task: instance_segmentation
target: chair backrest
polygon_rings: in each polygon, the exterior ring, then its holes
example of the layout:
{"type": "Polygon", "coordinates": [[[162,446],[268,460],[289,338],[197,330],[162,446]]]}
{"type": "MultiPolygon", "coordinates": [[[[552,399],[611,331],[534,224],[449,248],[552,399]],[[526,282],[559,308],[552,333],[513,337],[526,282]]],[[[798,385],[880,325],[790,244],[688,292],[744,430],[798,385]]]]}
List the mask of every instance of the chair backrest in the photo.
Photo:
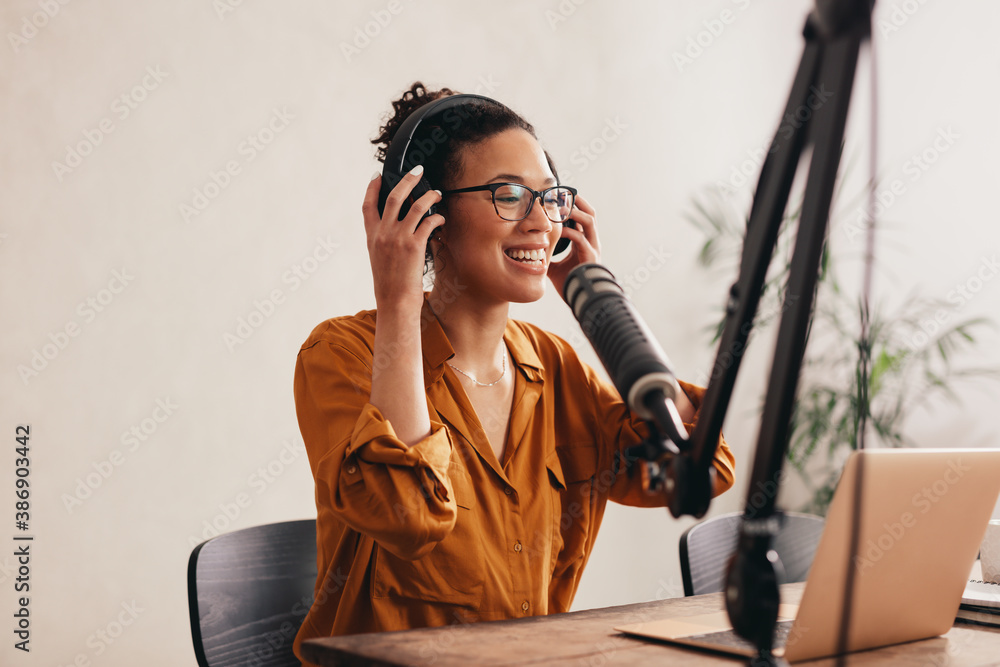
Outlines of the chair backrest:
{"type": "Polygon", "coordinates": [[[256,667],[298,667],[300,663],[292,652],[293,640],[312,603],[317,573],[316,520],[301,520],[257,526],[224,534],[201,543],[192,551],[188,566],[188,596],[193,643],[199,667],[251,666],[256,667]]]}
{"type": "MultiPolygon", "coordinates": [[[[699,523],[685,531],[680,540],[680,556],[683,586],[686,596],[724,591],[725,585],[725,571],[729,560],[735,551],[742,511],[715,517],[699,523]]],[[[801,582],[806,580],[824,525],[824,519],[814,515],[786,512],[783,525],[773,545],[784,567],[785,576],[781,583],[801,582]]]]}

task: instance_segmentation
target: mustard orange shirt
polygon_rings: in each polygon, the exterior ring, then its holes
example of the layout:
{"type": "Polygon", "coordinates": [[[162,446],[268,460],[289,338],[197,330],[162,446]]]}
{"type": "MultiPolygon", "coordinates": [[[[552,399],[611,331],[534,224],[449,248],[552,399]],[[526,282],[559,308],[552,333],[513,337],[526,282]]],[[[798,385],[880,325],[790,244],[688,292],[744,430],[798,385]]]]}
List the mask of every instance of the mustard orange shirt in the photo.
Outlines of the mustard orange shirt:
{"type": "MultiPolygon", "coordinates": [[[[582,361],[567,342],[528,323],[509,320],[503,337],[514,361],[514,396],[503,462],[498,460],[456,375],[446,364],[454,350],[425,298],[421,338],[427,405],[432,427],[429,436],[409,448],[395,436],[392,426],[369,401],[376,311],[327,320],[312,332],[298,354],[294,385],[297,415],[315,481],[319,575],[313,604],[295,640],[296,653],[303,640],[316,637],[531,616],[568,611],[609,500],[636,506],[663,506],[665,498],[645,492],[637,464],[628,465],[620,453],[649,435],[645,423],[631,415],[614,388],[582,361]]],[[[716,495],[733,484],[734,458],[722,440],[715,457],[716,495]]],[[[704,390],[681,382],[697,410],[704,390]]]]}

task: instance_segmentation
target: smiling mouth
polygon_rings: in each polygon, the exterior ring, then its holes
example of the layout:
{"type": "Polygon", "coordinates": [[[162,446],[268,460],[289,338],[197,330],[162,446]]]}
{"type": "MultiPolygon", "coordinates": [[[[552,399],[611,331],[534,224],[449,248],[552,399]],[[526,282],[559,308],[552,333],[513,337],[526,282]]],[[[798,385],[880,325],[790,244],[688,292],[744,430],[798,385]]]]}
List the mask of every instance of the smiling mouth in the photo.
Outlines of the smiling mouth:
{"type": "Polygon", "coordinates": [[[531,250],[507,249],[504,252],[508,257],[516,261],[526,264],[538,266],[544,266],[546,258],[546,254],[544,250],[531,250]]]}

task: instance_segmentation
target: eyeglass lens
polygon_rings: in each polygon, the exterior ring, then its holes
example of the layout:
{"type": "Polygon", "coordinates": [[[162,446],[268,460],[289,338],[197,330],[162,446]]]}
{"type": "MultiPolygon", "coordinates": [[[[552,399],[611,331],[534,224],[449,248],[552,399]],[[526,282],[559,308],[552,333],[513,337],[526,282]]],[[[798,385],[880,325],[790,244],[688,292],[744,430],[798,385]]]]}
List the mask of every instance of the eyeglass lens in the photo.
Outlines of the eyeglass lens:
{"type": "MultiPolygon", "coordinates": [[[[494,201],[498,214],[505,219],[515,221],[526,217],[534,199],[534,194],[524,186],[509,184],[496,189],[494,196],[494,201]]],[[[556,187],[544,191],[542,201],[544,211],[548,218],[554,222],[565,222],[571,215],[573,204],[573,194],[568,188],[556,187]]]]}

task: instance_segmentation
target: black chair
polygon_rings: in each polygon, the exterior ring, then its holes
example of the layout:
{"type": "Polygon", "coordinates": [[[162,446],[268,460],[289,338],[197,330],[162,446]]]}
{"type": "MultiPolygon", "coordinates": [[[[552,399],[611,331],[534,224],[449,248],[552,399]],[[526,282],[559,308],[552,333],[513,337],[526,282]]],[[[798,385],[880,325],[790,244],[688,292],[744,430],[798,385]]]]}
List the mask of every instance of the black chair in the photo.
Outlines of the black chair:
{"type": "MultiPolygon", "coordinates": [[[[741,512],[714,517],[691,527],[680,538],[680,555],[682,578],[685,596],[724,591],[725,585],[726,567],[736,548],[741,512]]],[[[824,525],[824,519],[814,515],[786,512],[783,525],[773,545],[784,567],[785,576],[781,583],[801,582],[806,580],[824,525]]]]}
{"type": "Polygon", "coordinates": [[[200,544],[193,551],[188,562],[188,599],[194,649],[199,667],[253,666],[258,667],[297,667],[301,664],[292,652],[293,640],[312,602],[317,573],[316,520],[301,520],[257,526],[221,535],[200,544]]]}

